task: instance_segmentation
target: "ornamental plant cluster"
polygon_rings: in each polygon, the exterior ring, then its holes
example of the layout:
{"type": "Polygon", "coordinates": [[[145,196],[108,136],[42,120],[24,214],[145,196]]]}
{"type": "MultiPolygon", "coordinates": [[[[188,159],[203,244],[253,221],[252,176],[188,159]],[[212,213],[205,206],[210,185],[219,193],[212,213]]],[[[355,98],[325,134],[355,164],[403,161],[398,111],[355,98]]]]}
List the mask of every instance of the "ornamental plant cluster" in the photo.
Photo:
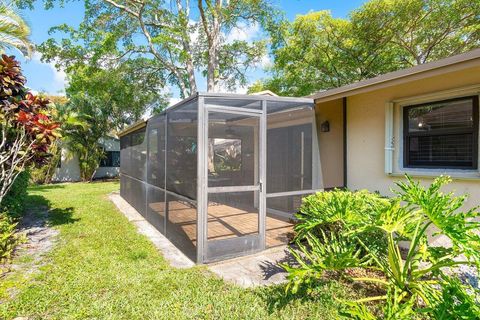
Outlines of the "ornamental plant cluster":
{"type": "Polygon", "coordinates": [[[295,245],[291,251],[297,263],[284,265],[290,281],[286,289],[295,293],[302,287],[312,290],[319,279],[328,274],[335,274],[345,281],[360,284],[364,289],[365,297],[355,301],[341,301],[340,315],[354,319],[480,319],[480,292],[477,281],[460,281],[459,270],[469,270],[478,277],[480,262],[480,225],[476,208],[466,211],[461,210],[467,197],[442,192],[441,187],[451,181],[450,177],[440,176],[428,188],[406,176],[406,182],[396,182],[395,197],[388,199],[367,191],[354,192],[339,190],[319,193],[305,198],[297,218],[295,245]],[[440,236],[449,243],[444,246],[435,246],[428,240],[435,236],[440,236]]]}
{"type": "Polygon", "coordinates": [[[44,163],[49,156],[48,152],[50,146],[60,135],[59,123],[53,120],[53,116],[51,112],[51,103],[48,99],[32,94],[25,86],[26,78],[22,75],[20,65],[12,56],[2,55],[0,59],[0,181],[0,258],[7,256],[14,244],[14,223],[9,212],[4,212],[7,210],[11,211],[11,206],[4,202],[16,179],[27,167],[44,163]]]}

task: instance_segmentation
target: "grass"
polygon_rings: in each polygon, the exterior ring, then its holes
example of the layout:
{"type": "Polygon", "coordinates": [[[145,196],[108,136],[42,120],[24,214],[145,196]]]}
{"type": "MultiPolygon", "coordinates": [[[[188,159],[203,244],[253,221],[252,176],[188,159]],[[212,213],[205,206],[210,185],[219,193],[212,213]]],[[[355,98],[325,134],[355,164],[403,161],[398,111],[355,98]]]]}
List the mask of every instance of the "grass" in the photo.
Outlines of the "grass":
{"type": "Polygon", "coordinates": [[[10,319],[22,316],[31,319],[253,319],[303,319],[307,318],[330,319],[337,317],[337,298],[341,299],[352,295],[349,289],[334,280],[325,280],[310,294],[285,295],[284,285],[266,288],[244,289],[225,282],[211,274],[203,265],[186,270],[179,270],[169,267],[161,255],[147,239],[137,233],[135,229],[107,198],[109,193],[120,188],[117,182],[50,185],[29,188],[27,206],[49,205],[50,209],[50,222],[60,233],[54,249],[44,258],[45,262],[37,272],[29,274],[11,273],[0,282],[0,319],[10,319]]]}

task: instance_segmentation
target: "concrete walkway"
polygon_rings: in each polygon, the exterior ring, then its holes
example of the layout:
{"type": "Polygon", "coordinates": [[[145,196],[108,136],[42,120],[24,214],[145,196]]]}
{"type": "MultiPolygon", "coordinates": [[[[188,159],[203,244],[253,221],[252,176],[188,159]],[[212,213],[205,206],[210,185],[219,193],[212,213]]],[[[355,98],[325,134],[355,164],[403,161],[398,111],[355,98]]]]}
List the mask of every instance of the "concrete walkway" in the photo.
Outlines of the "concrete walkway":
{"type": "Polygon", "coordinates": [[[110,200],[116,205],[120,212],[121,212],[126,216],[128,220],[136,226],[139,233],[144,235],[149,238],[158,250],[160,250],[163,255],[173,268],[188,268],[192,267],[196,264],[186,256],[178,249],[161,233],[155,228],[127,202],[117,193],[113,193],[109,195],[110,200]]]}
{"type": "MultiPolygon", "coordinates": [[[[206,265],[209,270],[226,281],[234,283],[242,287],[251,287],[278,284],[286,281],[286,273],[279,265],[279,263],[291,262],[294,259],[288,251],[286,246],[282,246],[263,251],[259,253],[243,257],[223,261],[206,265]]],[[[189,268],[195,266],[195,263],[186,256],[178,249],[162,234],[156,229],[141,215],[117,193],[112,193],[108,197],[126,217],[132,223],[137,227],[138,232],[149,238],[155,246],[162,254],[172,267],[179,268],[189,268]]]]}
{"type": "Polygon", "coordinates": [[[286,282],[286,277],[287,273],[278,264],[294,261],[286,246],[272,248],[256,254],[228,260],[208,265],[208,269],[226,281],[234,283],[242,287],[252,287],[278,284],[286,282]]]}

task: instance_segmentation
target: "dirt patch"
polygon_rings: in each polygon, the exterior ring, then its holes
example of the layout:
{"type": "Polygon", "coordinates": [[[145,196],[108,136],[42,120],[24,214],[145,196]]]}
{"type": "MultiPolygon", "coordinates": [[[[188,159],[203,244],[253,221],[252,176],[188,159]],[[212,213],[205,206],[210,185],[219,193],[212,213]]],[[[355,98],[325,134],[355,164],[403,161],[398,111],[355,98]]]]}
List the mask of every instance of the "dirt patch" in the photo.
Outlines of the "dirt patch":
{"type": "Polygon", "coordinates": [[[0,266],[2,273],[0,279],[3,278],[13,271],[20,271],[24,274],[30,274],[36,272],[45,262],[43,256],[51,250],[55,242],[58,231],[49,226],[48,221],[49,209],[45,206],[38,206],[38,207],[28,209],[18,226],[18,233],[23,234],[24,240],[15,250],[12,261],[4,265],[0,266]]]}

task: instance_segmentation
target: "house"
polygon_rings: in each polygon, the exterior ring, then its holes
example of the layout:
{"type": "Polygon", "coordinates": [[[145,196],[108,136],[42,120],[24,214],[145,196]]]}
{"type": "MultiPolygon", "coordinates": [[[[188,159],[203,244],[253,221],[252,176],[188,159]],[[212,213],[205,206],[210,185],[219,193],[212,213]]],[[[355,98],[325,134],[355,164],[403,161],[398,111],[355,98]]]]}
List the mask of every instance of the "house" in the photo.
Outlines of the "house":
{"type": "MultiPolygon", "coordinates": [[[[101,160],[99,168],[95,171],[94,179],[113,178],[119,176],[120,166],[120,143],[119,139],[112,137],[106,137],[99,140],[99,143],[105,148],[105,158],[101,160]]],[[[53,176],[52,181],[57,182],[69,182],[80,181],[80,173],[79,160],[77,156],[71,154],[65,147],[61,152],[61,159],[57,167],[53,176]]]]}
{"type": "Polygon", "coordinates": [[[367,189],[391,196],[390,187],[406,173],[425,183],[430,183],[433,178],[442,174],[451,176],[455,181],[448,187],[460,194],[469,194],[468,208],[480,204],[479,129],[480,58],[480,48],[472,51],[437,61],[382,75],[374,78],[314,94],[315,106],[324,188],[345,187],[352,189],[367,189]]]}
{"type": "Polygon", "coordinates": [[[331,188],[368,189],[388,196],[393,183],[407,173],[427,184],[439,174],[447,174],[455,178],[449,189],[471,195],[469,206],[477,205],[480,198],[479,138],[480,49],[434,62],[390,73],[342,87],[320,92],[309,98],[292,98],[278,97],[273,94],[245,95],[210,93],[197,93],[149,120],[137,123],[120,133],[121,145],[121,196],[192,260],[203,263],[249,254],[287,243],[293,227],[291,219],[306,195],[331,188]]]}

